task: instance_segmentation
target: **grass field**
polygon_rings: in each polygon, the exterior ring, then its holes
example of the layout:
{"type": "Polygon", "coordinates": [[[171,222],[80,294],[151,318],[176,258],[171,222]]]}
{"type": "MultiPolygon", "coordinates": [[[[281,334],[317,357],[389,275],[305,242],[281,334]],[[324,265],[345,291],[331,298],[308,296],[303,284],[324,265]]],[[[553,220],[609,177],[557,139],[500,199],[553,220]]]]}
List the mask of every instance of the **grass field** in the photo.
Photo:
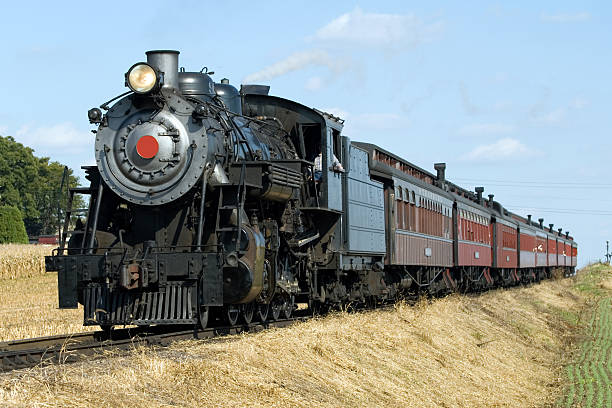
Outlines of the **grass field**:
{"type": "Polygon", "coordinates": [[[582,343],[573,362],[566,367],[566,374],[569,385],[565,396],[557,405],[568,407],[612,407],[612,275],[609,268],[602,265],[591,268],[583,277],[576,289],[592,297],[592,306],[588,320],[583,330],[583,334],[578,338],[582,343]]]}
{"type": "MultiPolygon", "coordinates": [[[[0,375],[0,406],[82,407],[86,406],[141,407],[195,406],[362,407],[497,407],[610,406],[610,306],[612,294],[612,276],[610,267],[593,266],[571,279],[549,281],[527,287],[493,291],[477,296],[451,296],[410,306],[399,304],[393,309],[353,314],[339,313],[282,329],[209,341],[185,341],[164,349],[137,349],[127,355],[110,355],[104,359],[20,371],[0,375]]],[[[82,330],[82,310],[57,311],[56,275],[29,271],[25,267],[3,275],[13,277],[0,279],[0,339],[17,338],[82,330]]],[[[28,249],[13,247],[11,253],[28,249]]]]}

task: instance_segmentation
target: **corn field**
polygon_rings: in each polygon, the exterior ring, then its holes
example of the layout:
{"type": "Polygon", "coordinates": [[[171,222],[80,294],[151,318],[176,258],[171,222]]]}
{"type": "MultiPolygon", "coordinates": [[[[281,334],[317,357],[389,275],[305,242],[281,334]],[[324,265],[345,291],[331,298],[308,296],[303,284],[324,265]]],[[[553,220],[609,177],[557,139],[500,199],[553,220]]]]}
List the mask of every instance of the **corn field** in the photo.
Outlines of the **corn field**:
{"type": "Polygon", "coordinates": [[[51,255],[53,247],[45,245],[28,245],[9,244],[5,245],[0,245],[0,280],[13,279],[30,278],[45,275],[44,255],[51,255]]]}
{"type": "Polygon", "coordinates": [[[94,330],[94,327],[83,328],[83,312],[82,307],[67,310],[58,308],[57,273],[46,273],[44,266],[44,256],[51,254],[53,246],[35,245],[0,245],[0,341],[5,341],[26,338],[94,330]]]}

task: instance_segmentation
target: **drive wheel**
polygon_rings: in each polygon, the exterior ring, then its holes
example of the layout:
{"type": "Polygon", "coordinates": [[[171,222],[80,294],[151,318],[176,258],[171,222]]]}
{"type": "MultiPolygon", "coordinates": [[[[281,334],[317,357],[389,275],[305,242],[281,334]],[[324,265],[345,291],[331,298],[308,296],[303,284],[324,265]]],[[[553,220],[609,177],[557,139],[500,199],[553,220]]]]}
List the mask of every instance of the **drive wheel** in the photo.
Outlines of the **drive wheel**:
{"type": "Polygon", "coordinates": [[[252,322],[255,311],[255,304],[251,302],[242,306],[242,316],[244,323],[249,324],[252,322]]]}
{"type": "Polygon", "coordinates": [[[229,305],[225,307],[225,319],[227,323],[231,326],[233,326],[237,324],[239,316],[240,316],[240,309],[238,306],[234,305],[229,305]]]}
{"type": "Polygon", "coordinates": [[[294,297],[292,296],[288,296],[290,297],[286,297],[283,303],[283,314],[284,318],[289,319],[291,316],[294,309],[294,297]]]}
{"type": "Polygon", "coordinates": [[[199,327],[203,330],[207,327],[209,319],[209,307],[207,306],[202,306],[201,308],[200,306],[200,311],[198,319],[198,323],[199,327]]]}
{"type": "Polygon", "coordinates": [[[271,320],[275,321],[279,319],[282,311],[283,311],[283,304],[282,300],[277,297],[274,297],[270,303],[271,315],[271,320]]]}
{"type": "Polygon", "coordinates": [[[257,318],[260,322],[265,323],[268,319],[269,315],[270,305],[268,304],[259,304],[257,308],[257,318]]]}

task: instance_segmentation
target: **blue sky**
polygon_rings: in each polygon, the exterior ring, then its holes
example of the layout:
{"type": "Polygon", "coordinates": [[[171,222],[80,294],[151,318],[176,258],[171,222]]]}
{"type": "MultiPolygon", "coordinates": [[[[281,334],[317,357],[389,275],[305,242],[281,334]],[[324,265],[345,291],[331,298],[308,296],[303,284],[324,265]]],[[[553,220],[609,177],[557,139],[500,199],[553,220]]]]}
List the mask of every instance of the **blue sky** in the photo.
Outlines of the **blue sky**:
{"type": "Polygon", "coordinates": [[[145,59],[144,52],[150,49],[176,49],[181,51],[180,65],[194,71],[209,66],[218,81],[225,76],[236,86],[244,82],[270,84],[271,93],[340,115],[346,120],[344,133],[353,139],[375,143],[432,172],[434,162],[447,162],[447,177],[469,189],[481,184],[507,207],[523,215],[530,213],[570,232],[580,244],[579,265],[603,256],[606,239],[612,239],[612,190],[610,150],[612,84],[610,80],[612,9],[608,2],[430,2],[382,1],[378,2],[310,1],[212,2],[193,1],[89,2],[11,2],[3,6],[0,36],[2,40],[0,135],[11,135],[38,153],[76,168],[93,162],[93,137],[86,112],[125,90],[123,74],[133,63],[145,59]]]}

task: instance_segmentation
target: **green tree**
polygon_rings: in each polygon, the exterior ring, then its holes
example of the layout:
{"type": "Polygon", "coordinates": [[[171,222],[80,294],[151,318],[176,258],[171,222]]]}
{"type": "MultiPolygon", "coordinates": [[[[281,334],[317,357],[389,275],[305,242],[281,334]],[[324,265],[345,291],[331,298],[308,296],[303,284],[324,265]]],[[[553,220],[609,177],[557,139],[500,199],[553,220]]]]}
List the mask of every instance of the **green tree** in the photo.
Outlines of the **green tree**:
{"type": "Polygon", "coordinates": [[[0,206],[0,244],[9,243],[28,243],[28,238],[22,217],[22,215],[18,208],[11,206],[0,206]]]}
{"type": "MultiPolygon", "coordinates": [[[[27,233],[32,236],[48,234],[53,234],[57,232],[58,218],[57,210],[58,200],[62,201],[60,207],[65,209],[67,195],[58,196],[64,168],[59,162],[51,162],[48,157],[37,158],[32,149],[17,142],[10,136],[4,137],[0,136],[0,205],[6,205],[18,208],[21,212],[27,233]]],[[[64,194],[68,187],[78,187],[78,178],[74,176],[72,170],[68,169],[67,185],[64,186],[64,194]]],[[[75,196],[74,208],[83,208],[83,199],[79,196],[75,196]]]]}

